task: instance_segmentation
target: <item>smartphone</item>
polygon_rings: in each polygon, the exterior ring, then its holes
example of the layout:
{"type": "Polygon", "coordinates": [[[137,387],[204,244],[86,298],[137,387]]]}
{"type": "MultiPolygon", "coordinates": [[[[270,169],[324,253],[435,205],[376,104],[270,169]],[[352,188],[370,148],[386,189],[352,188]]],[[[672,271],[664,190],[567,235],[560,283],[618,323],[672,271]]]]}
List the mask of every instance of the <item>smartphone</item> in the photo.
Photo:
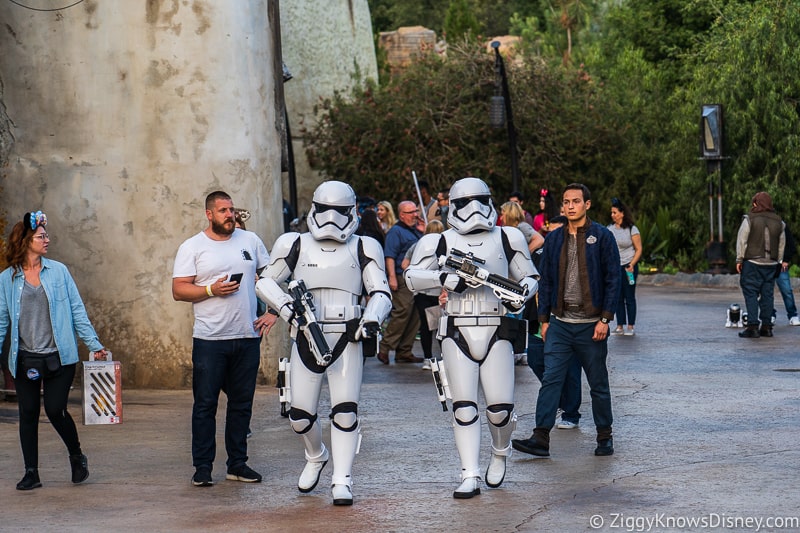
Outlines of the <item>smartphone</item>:
{"type": "Polygon", "coordinates": [[[243,276],[243,273],[235,273],[237,274],[231,274],[228,280],[230,282],[242,283],[241,282],[243,276]]]}

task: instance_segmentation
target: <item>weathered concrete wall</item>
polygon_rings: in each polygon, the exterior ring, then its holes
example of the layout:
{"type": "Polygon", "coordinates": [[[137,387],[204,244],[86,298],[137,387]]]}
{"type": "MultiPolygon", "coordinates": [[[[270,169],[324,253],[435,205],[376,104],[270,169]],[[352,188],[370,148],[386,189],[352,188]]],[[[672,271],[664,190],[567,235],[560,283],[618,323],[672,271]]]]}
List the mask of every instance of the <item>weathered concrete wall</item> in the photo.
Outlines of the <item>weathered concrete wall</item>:
{"type": "MultiPolygon", "coordinates": [[[[332,96],[336,91],[346,93],[353,87],[369,78],[377,81],[377,64],[369,8],[367,0],[283,0],[281,4],[281,34],[283,59],[295,77],[284,85],[285,96],[293,143],[296,167],[299,207],[299,214],[308,210],[313,192],[322,179],[309,165],[302,143],[303,129],[313,127],[315,123],[313,108],[325,98],[332,96]]],[[[347,176],[336,176],[331,178],[347,180],[347,176]]],[[[284,185],[288,195],[288,186],[284,185]]]]}
{"type": "Polygon", "coordinates": [[[158,0],[114,2],[87,0],[69,9],[52,12],[29,11],[9,2],[0,2],[0,79],[4,83],[3,100],[14,140],[6,167],[0,169],[1,203],[12,223],[29,209],[41,209],[49,215],[50,257],[69,264],[101,340],[122,360],[126,384],[142,387],[178,387],[190,384],[192,305],[172,301],[171,271],[178,244],[206,226],[203,202],[205,195],[216,188],[228,191],[237,203],[255,212],[247,228],[258,232],[269,248],[281,229],[280,200],[280,141],[276,132],[272,39],[269,16],[270,0],[205,1],[197,0],[158,0]]]}

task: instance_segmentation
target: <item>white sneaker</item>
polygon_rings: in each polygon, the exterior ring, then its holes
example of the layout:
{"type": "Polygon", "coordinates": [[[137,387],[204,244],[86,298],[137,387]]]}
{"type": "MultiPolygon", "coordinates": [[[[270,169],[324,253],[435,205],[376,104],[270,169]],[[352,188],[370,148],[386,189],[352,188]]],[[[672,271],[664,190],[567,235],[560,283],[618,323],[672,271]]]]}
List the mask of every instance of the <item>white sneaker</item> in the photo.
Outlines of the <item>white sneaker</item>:
{"type": "Polygon", "coordinates": [[[470,477],[463,480],[459,487],[454,492],[453,497],[456,499],[468,499],[480,494],[479,481],[479,477],[470,477]]]}
{"type": "Polygon", "coordinates": [[[425,359],[425,360],[422,365],[422,370],[431,370],[431,364],[429,359],[425,359]]]}
{"type": "Polygon", "coordinates": [[[492,488],[496,488],[500,486],[504,480],[506,469],[506,461],[507,457],[494,454],[493,453],[490,462],[486,472],[485,479],[486,485],[492,488]]]}
{"type": "Polygon", "coordinates": [[[579,426],[578,422],[574,422],[561,419],[557,424],[556,428],[561,429],[575,429],[579,426]]]}
{"type": "Polygon", "coordinates": [[[796,326],[800,326],[800,318],[797,317],[799,316],[795,316],[790,319],[789,320],[789,325],[796,326]]]}
{"type": "Polygon", "coordinates": [[[348,485],[342,484],[336,484],[332,486],[332,490],[333,504],[343,506],[348,505],[352,505],[353,501],[353,497],[351,489],[348,485]]]}

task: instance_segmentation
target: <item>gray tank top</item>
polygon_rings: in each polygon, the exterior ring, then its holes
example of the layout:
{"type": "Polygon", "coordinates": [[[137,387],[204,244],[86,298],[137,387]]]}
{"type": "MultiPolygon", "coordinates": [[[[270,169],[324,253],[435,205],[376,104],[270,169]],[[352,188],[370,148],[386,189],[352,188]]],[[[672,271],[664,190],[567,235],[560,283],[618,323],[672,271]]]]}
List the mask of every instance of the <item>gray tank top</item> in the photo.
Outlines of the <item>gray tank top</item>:
{"type": "Polygon", "coordinates": [[[31,353],[46,354],[56,352],[57,348],[54,340],[48,300],[43,286],[34,287],[26,281],[22,291],[20,306],[19,333],[19,349],[31,353]]]}

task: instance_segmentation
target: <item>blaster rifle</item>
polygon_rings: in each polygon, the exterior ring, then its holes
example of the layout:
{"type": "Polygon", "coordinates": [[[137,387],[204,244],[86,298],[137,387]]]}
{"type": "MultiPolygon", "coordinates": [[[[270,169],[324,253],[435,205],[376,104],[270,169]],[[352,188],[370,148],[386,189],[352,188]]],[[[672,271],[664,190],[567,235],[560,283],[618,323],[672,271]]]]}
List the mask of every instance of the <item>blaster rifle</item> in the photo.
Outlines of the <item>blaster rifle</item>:
{"type": "Polygon", "coordinates": [[[332,351],[328,344],[321,327],[316,319],[315,312],[315,308],[313,304],[313,296],[308,290],[303,280],[293,280],[288,287],[290,294],[293,299],[293,305],[295,316],[295,320],[299,329],[303,332],[315,357],[317,364],[324,367],[328,365],[332,358],[332,351]]]}
{"type": "Polygon", "coordinates": [[[473,253],[466,253],[454,248],[450,250],[450,255],[440,260],[440,264],[453,269],[458,276],[462,278],[469,287],[476,288],[482,285],[489,287],[498,298],[519,308],[523,306],[528,292],[528,288],[505,277],[491,273],[487,270],[479,266],[485,264],[485,260],[475,257],[473,253]]]}
{"type": "Polygon", "coordinates": [[[288,410],[291,402],[290,373],[290,362],[288,358],[280,358],[276,386],[279,390],[280,411],[281,417],[288,417],[288,410]]]}
{"type": "Polygon", "coordinates": [[[438,360],[434,357],[429,360],[437,392],[438,398],[442,405],[443,411],[448,411],[446,399],[452,399],[446,374],[443,360],[438,360]]]}

